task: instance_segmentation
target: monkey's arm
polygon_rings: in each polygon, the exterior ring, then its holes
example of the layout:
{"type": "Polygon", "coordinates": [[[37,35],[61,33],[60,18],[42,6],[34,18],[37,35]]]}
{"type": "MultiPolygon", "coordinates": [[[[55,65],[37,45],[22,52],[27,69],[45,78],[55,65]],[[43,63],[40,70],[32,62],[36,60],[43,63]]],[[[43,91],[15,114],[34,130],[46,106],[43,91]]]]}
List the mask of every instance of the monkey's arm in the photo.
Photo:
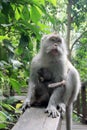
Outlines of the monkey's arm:
{"type": "Polygon", "coordinates": [[[22,111],[25,111],[26,108],[31,106],[31,105],[35,100],[35,85],[37,84],[38,80],[37,71],[39,67],[38,64],[38,60],[36,60],[37,56],[33,59],[33,60],[31,64],[30,73],[29,86],[29,87],[26,99],[25,100],[22,107],[22,111]]]}
{"type": "Polygon", "coordinates": [[[34,94],[35,96],[35,91],[34,93],[35,89],[34,91],[35,83],[32,81],[29,82],[29,87],[26,99],[25,100],[22,107],[22,111],[24,112],[26,108],[31,106],[31,105],[34,101],[35,99],[34,94]]]}
{"type": "Polygon", "coordinates": [[[48,85],[49,88],[58,87],[60,87],[60,85],[65,85],[66,83],[66,81],[64,80],[60,81],[62,82],[53,83],[48,85]]]}
{"type": "Polygon", "coordinates": [[[29,86],[27,96],[23,104],[22,109],[23,113],[25,111],[28,106],[29,108],[34,101],[35,99],[35,83],[33,79],[32,80],[32,76],[31,75],[29,82],[29,86]]]}
{"type": "Polygon", "coordinates": [[[48,105],[45,111],[47,114],[48,112],[49,117],[51,114],[53,118],[57,118],[55,117],[59,116],[60,112],[57,110],[57,106],[61,103],[60,99],[61,99],[62,96],[63,98],[63,94],[65,90],[65,87],[61,86],[62,87],[55,88],[55,89],[52,94],[49,101],[48,105]]]}

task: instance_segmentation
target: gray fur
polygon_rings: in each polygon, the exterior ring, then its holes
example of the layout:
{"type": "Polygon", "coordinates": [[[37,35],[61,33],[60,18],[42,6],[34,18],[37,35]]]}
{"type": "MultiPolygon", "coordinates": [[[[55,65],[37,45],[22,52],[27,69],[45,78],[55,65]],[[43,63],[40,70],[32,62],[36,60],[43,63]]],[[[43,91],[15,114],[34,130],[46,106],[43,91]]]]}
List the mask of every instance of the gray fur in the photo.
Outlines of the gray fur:
{"type": "Polygon", "coordinates": [[[26,106],[26,105],[30,106],[34,99],[35,87],[36,84],[38,80],[37,77],[37,71],[41,68],[48,68],[53,75],[54,79],[54,82],[59,82],[63,80],[67,81],[66,82],[66,87],[60,86],[62,87],[55,88],[50,98],[48,105],[46,109],[46,111],[48,114],[54,116],[52,117],[56,117],[59,115],[59,111],[57,110],[57,106],[61,104],[61,103],[65,104],[67,112],[68,110],[67,118],[65,119],[70,118],[70,119],[67,120],[70,120],[70,124],[68,121],[67,125],[68,123],[70,126],[67,126],[67,130],[71,130],[71,114],[71,109],[68,108],[72,108],[72,104],[76,99],[79,92],[81,86],[80,79],[79,75],[77,71],[74,67],[70,62],[67,57],[67,50],[66,45],[62,37],[61,37],[57,34],[54,33],[54,34],[45,35],[42,39],[41,41],[41,45],[39,53],[33,58],[31,65],[31,69],[29,85],[29,90],[27,96],[27,98],[24,103],[23,108],[23,110],[26,106]],[[51,53],[51,52],[54,48],[54,54],[51,53]],[[55,50],[59,51],[57,52],[59,53],[55,53],[55,50]]]}

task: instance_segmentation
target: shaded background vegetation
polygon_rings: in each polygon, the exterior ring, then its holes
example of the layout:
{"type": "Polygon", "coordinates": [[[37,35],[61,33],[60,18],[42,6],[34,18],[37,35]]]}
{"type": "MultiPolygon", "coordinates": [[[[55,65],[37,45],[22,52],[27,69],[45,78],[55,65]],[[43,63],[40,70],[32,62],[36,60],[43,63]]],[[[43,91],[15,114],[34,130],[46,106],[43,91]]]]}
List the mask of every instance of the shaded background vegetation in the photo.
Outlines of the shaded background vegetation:
{"type": "MultiPolygon", "coordinates": [[[[22,88],[24,90],[27,86],[27,82],[29,77],[31,58],[37,53],[39,49],[41,36],[44,34],[47,34],[55,31],[61,34],[65,39],[68,47],[69,53],[69,57],[71,61],[79,71],[80,73],[82,82],[86,81],[87,79],[87,0],[34,0],[0,0],[0,97],[6,97],[9,99],[9,97],[14,95],[15,93],[19,95],[23,95],[21,93],[22,88]]],[[[15,111],[19,113],[16,108],[11,105],[8,105],[13,103],[13,99],[12,101],[11,99],[9,103],[4,102],[2,98],[0,100],[0,128],[3,129],[9,129],[8,125],[11,124],[12,126],[14,121],[15,122],[18,115],[15,114],[15,111]]]]}

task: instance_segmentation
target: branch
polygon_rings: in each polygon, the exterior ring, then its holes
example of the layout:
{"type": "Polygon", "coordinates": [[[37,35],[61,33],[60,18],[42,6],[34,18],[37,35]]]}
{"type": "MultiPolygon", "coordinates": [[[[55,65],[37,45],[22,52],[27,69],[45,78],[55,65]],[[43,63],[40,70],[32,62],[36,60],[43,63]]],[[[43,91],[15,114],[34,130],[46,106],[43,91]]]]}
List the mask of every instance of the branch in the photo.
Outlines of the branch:
{"type": "Polygon", "coordinates": [[[74,113],[78,116],[82,118],[83,118],[83,115],[82,114],[78,114],[78,112],[74,110],[73,113],[74,113]]]}
{"type": "Polygon", "coordinates": [[[58,87],[62,87],[59,85],[64,85],[65,87],[66,81],[64,80],[60,81],[62,82],[53,83],[48,85],[49,88],[58,87]]]}
{"type": "Polygon", "coordinates": [[[73,46],[77,43],[75,42],[79,42],[78,41],[87,31],[84,31],[74,42],[72,45],[71,50],[72,52],[73,46]]]}

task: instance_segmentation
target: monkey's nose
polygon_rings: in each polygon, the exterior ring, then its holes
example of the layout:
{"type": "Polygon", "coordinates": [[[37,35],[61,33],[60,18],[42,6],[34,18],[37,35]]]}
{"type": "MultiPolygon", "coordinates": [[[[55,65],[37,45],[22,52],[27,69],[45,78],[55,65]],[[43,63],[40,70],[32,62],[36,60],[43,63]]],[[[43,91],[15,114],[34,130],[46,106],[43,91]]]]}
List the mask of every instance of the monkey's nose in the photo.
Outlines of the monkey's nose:
{"type": "Polygon", "coordinates": [[[54,43],[54,46],[57,47],[57,43],[54,43]]]}

